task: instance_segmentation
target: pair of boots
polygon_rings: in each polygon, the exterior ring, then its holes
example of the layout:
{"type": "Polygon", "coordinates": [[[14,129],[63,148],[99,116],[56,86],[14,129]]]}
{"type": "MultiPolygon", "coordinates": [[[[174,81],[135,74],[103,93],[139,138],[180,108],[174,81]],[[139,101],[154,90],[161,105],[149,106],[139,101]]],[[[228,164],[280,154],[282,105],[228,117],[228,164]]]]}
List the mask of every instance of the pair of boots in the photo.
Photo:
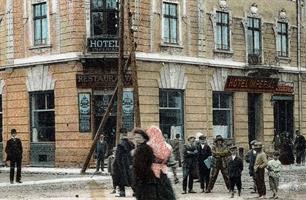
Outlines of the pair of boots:
{"type": "MultiPolygon", "coordinates": [[[[231,196],[231,198],[234,198],[234,191],[232,191],[231,196]]],[[[238,190],[238,196],[241,196],[241,190],[238,190]]]]}

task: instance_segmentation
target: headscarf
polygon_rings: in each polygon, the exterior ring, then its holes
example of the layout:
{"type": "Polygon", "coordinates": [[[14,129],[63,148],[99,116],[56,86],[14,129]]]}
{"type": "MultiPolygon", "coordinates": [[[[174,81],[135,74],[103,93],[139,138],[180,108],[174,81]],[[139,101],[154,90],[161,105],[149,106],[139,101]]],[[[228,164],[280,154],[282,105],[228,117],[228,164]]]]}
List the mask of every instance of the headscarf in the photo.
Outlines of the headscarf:
{"type": "Polygon", "coordinates": [[[151,126],[150,128],[146,130],[147,135],[149,136],[149,141],[146,143],[152,148],[155,159],[162,162],[160,163],[153,163],[152,166],[152,170],[157,178],[160,178],[160,174],[162,171],[165,175],[167,172],[167,162],[171,154],[172,150],[171,146],[166,143],[162,133],[160,129],[159,128],[155,126],[151,126]]]}

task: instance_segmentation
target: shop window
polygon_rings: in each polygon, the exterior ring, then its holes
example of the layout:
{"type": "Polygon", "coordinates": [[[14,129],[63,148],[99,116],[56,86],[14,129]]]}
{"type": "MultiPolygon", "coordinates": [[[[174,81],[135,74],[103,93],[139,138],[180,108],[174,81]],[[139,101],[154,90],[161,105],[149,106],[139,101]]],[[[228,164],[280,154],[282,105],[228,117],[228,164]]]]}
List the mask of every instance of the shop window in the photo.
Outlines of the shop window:
{"type": "Polygon", "coordinates": [[[252,64],[260,64],[261,62],[261,20],[257,18],[248,17],[247,25],[248,27],[247,37],[248,47],[248,55],[249,63],[252,64]]]}
{"type": "Polygon", "coordinates": [[[118,18],[119,20],[118,13],[118,4],[117,0],[91,0],[91,32],[93,36],[117,36],[118,34],[118,18]]]}
{"type": "Polygon", "coordinates": [[[44,3],[34,4],[33,7],[33,14],[34,32],[34,45],[43,45],[47,44],[48,38],[48,30],[47,11],[47,4],[45,1],[44,3]]]}
{"type": "Polygon", "coordinates": [[[283,57],[288,57],[288,24],[283,22],[278,22],[277,29],[277,50],[278,56],[283,57]]]}
{"type": "Polygon", "coordinates": [[[224,12],[217,12],[216,15],[217,20],[216,23],[216,32],[217,30],[216,37],[216,46],[218,50],[229,50],[230,48],[230,41],[229,32],[230,34],[229,27],[229,14],[224,12]]]}
{"type": "Polygon", "coordinates": [[[3,135],[2,137],[3,133],[3,117],[2,102],[2,95],[0,95],[0,142],[3,142],[3,135]]]}
{"type": "Polygon", "coordinates": [[[163,5],[163,42],[165,43],[174,44],[178,44],[178,8],[177,4],[173,3],[164,2],[163,5]]]}
{"type": "Polygon", "coordinates": [[[54,103],[54,92],[52,91],[47,91],[49,92],[34,93],[30,93],[31,115],[31,130],[32,136],[31,138],[32,142],[51,142],[55,141],[55,126],[54,103]]]}
{"type": "Polygon", "coordinates": [[[227,138],[232,138],[232,95],[228,93],[218,92],[213,92],[213,131],[215,136],[218,135],[222,135],[222,137],[227,138]]]}
{"type": "Polygon", "coordinates": [[[181,138],[183,138],[184,132],[183,107],[184,109],[183,94],[184,96],[183,90],[160,89],[159,95],[160,101],[159,105],[160,119],[160,127],[164,135],[165,134],[169,136],[167,137],[172,139],[174,138],[176,134],[180,134],[181,138]]]}

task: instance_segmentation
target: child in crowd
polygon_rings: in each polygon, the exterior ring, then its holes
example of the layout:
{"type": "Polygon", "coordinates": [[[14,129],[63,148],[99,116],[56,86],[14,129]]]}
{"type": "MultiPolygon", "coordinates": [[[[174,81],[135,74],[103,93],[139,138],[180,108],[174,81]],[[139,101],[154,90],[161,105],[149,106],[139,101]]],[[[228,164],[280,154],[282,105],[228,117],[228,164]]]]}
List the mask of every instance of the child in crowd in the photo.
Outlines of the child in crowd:
{"type": "Polygon", "coordinates": [[[108,157],[108,171],[111,175],[112,177],[113,187],[113,191],[110,193],[115,194],[116,192],[116,185],[115,185],[113,176],[114,176],[113,166],[113,162],[115,157],[116,150],[116,146],[115,148],[114,146],[112,154],[108,157]]]}
{"type": "Polygon", "coordinates": [[[273,193],[273,198],[276,199],[278,198],[278,193],[277,195],[278,190],[279,180],[281,167],[281,163],[279,160],[279,152],[274,152],[273,159],[269,161],[268,162],[267,168],[269,177],[269,184],[271,189],[273,193]]]}
{"type": "Polygon", "coordinates": [[[241,194],[241,190],[242,186],[241,177],[243,169],[243,162],[241,158],[237,156],[237,147],[235,146],[231,146],[233,147],[230,147],[231,156],[228,159],[228,171],[230,183],[231,197],[232,199],[234,196],[234,188],[236,184],[238,191],[238,196],[242,195],[241,194]]]}

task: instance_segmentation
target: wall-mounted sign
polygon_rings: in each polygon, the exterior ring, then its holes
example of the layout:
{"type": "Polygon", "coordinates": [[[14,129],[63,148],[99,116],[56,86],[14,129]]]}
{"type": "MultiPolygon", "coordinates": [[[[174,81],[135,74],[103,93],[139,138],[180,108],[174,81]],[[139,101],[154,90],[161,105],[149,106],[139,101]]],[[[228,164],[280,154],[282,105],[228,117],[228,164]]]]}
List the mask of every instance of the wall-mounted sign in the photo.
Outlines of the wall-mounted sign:
{"type": "Polygon", "coordinates": [[[123,91],[122,112],[123,110],[123,127],[130,131],[134,128],[134,103],[133,94],[133,90],[129,88],[128,88],[123,91]]]}
{"type": "Polygon", "coordinates": [[[278,78],[262,78],[242,76],[228,76],[225,86],[225,91],[241,91],[257,93],[268,92],[274,92],[278,84],[278,78]]]}
{"type": "MultiPolygon", "coordinates": [[[[76,77],[76,84],[78,88],[91,88],[95,89],[104,88],[115,88],[115,87],[117,83],[117,74],[77,74],[76,77]]],[[[125,74],[124,79],[124,85],[128,87],[130,87],[132,84],[132,79],[131,74],[125,74]]]]}
{"type": "Polygon", "coordinates": [[[294,83],[292,82],[286,82],[280,81],[274,92],[276,94],[290,94],[294,93],[294,83]]]}
{"type": "Polygon", "coordinates": [[[78,103],[79,107],[79,131],[82,132],[90,132],[91,130],[91,104],[90,93],[79,93],[78,103]]]}
{"type": "Polygon", "coordinates": [[[119,48],[119,43],[118,38],[88,38],[87,41],[87,51],[90,52],[118,52],[119,48]]]}

